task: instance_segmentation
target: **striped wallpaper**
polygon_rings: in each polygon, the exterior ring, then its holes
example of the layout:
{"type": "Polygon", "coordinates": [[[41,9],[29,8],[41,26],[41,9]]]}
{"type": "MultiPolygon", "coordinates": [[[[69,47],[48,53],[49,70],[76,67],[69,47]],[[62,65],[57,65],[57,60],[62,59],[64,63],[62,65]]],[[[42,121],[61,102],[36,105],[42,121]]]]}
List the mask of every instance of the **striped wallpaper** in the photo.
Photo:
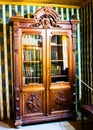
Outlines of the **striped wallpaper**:
{"type": "MultiPolygon", "coordinates": [[[[81,19],[80,17],[81,21],[81,72],[82,76],[81,74],[81,79],[91,88],[93,89],[93,2],[92,2],[87,5],[81,8],[80,15],[81,19]]],[[[81,86],[82,93],[80,94],[82,95],[81,98],[81,103],[84,104],[88,104],[92,103],[93,105],[93,91],[90,90],[92,89],[90,89],[83,84],[81,86]]]]}
{"type": "MultiPolygon", "coordinates": [[[[12,118],[14,114],[13,107],[13,79],[12,74],[13,76],[12,63],[12,30],[10,26],[9,28],[9,20],[11,16],[13,16],[15,11],[17,11],[19,16],[28,17],[33,14],[34,14],[37,9],[41,7],[39,6],[34,6],[28,5],[30,6],[24,5],[5,5],[1,4],[0,7],[0,119],[8,119],[12,118]]],[[[71,19],[71,15],[76,14],[77,19],[79,19],[79,9],[77,8],[69,8],[53,7],[56,11],[57,10],[60,15],[61,20],[67,20],[71,19]]],[[[80,67],[79,68],[78,66],[80,66],[80,36],[79,34],[80,30],[80,26],[78,23],[77,30],[77,44],[76,49],[77,59],[76,57],[77,63],[76,65],[77,67],[77,73],[80,77],[80,67]]],[[[77,91],[79,94],[79,88],[77,87],[78,88],[77,91]]],[[[77,100],[79,97],[80,96],[77,96],[77,100]]]]}

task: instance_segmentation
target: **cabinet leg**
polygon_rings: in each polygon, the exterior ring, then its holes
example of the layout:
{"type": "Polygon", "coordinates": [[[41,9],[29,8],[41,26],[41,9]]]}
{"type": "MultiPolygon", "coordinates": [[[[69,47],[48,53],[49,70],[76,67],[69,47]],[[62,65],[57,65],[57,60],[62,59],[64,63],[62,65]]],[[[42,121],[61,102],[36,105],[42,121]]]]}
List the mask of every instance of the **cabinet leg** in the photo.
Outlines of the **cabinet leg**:
{"type": "Polygon", "coordinates": [[[19,129],[20,128],[22,124],[22,120],[21,119],[19,120],[15,120],[15,127],[19,129]]]}
{"type": "Polygon", "coordinates": [[[20,129],[22,127],[20,126],[16,126],[17,129],[20,129]]]}

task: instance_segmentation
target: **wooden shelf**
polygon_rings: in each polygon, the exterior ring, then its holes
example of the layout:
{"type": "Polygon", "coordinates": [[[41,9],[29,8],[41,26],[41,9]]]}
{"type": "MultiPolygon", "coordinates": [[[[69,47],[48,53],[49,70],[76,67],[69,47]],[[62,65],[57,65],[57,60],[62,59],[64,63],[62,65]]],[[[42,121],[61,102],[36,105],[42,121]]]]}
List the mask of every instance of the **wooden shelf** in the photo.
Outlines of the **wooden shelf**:
{"type": "Polygon", "coordinates": [[[68,77],[68,75],[51,75],[52,78],[64,77],[68,77]]]}
{"type": "Polygon", "coordinates": [[[30,61],[23,61],[23,63],[28,63],[26,64],[35,63],[42,63],[42,61],[36,61],[32,60],[30,61]]]}
{"type": "Polygon", "coordinates": [[[51,47],[62,47],[64,45],[61,44],[51,43],[51,47]]]}

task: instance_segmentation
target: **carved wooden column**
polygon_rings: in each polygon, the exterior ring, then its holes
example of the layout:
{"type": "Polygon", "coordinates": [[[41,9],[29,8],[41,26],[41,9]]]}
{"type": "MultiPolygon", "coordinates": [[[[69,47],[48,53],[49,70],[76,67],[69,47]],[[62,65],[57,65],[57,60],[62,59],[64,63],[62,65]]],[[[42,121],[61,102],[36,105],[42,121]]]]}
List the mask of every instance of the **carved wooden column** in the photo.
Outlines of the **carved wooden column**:
{"type": "Polygon", "coordinates": [[[21,79],[20,74],[21,74],[20,69],[20,58],[21,52],[19,51],[20,47],[19,41],[20,37],[20,30],[18,29],[19,25],[18,22],[14,22],[13,27],[13,39],[14,37],[13,42],[13,55],[14,53],[13,58],[15,65],[14,63],[14,68],[13,68],[15,75],[14,74],[14,79],[13,83],[14,89],[15,103],[15,118],[16,116],[15,121],[15,126],[19,125],[18,126],[18,127],[22,125],[21,117],[20,110],[20,92],[21,88],[20,90],[21,83],[21,79]]]}
{"type": "Polygon", "coordinates": [[[73,70],[72,77],[72,81],[73,85],[72,86],[73,100],[73,110],[77,109],[75,108],[76,106],[76,92],[75,94],[76,90],[75,91],[76,87],[76,27],[78,26],[76,26],[79,22],[79,20],[74,19],[74,17],[73,15],[71,21],[70,19],[71,24],[72,36],[72,60],[73,58],[72,62],[74,62],[72,64],[73,68],[72,66],[73,70]]]}

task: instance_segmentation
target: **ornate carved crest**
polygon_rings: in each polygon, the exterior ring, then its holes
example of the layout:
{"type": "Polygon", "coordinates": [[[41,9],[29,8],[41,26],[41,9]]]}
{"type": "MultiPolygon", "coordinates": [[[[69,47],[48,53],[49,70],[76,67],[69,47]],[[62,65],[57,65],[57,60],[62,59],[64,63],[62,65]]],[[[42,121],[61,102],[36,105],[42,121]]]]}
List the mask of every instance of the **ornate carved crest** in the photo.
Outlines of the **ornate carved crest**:
{"type": "Polygon", "coordinates": [[[51,8],[47,7],[43,8],[42,8],[38,10],[37,10],[34,16],[34,17],[36,21],[36,23],[31,25],[31,27],[39,27],[39,26],[43,28],[57,27],[59,27],[59,25],[57,25],[57,21],[58,21],[60,16],[59,15],[58,13],[51,8]]]}

